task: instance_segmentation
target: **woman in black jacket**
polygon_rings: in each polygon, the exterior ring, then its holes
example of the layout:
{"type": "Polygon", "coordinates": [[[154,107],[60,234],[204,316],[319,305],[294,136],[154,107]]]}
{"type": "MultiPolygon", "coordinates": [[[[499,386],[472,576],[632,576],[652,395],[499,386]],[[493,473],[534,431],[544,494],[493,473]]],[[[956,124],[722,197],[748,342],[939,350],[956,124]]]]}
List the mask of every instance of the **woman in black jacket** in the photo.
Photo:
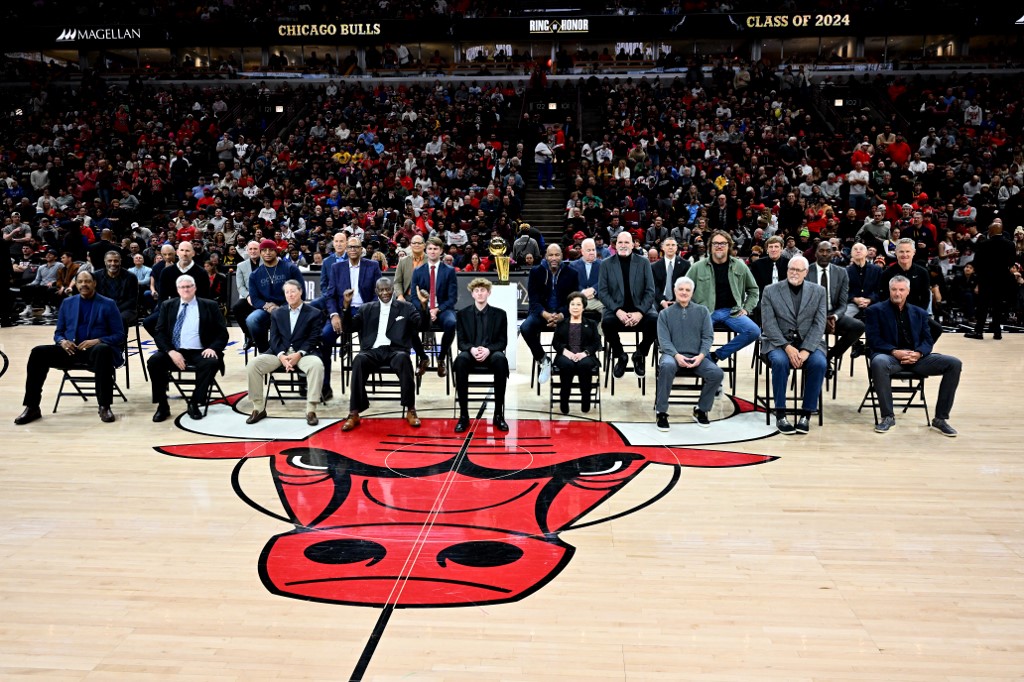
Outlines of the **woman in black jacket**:
{"type": "Polygon", "coordinates": [[[579,377],[582,399],[581,406],[584,413],[589,412],[590,406],[594,368],[598,367],[597,355],[601,343],[596,322],[583,316],[586,305],[586,298],[579,292],[573,292],[567,297],[569,316],[563,319],[556,327],[552,344],[556,355],[554,363],[561,377],[560,407],[562,414],[569,414],[569,401],[574,377],[579,377]]]}

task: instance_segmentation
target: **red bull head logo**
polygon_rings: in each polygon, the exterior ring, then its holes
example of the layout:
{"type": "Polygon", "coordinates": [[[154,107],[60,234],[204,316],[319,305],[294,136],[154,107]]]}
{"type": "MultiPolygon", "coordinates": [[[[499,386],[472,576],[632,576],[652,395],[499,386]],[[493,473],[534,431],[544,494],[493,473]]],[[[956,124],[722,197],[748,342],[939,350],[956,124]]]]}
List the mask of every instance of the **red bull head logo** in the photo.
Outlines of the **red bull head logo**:
{"type": "MultiPolygon", "coordinates": [[[[234,477],[237,492],[252,506],[288,522],[291,528],[268,541],[258,564],[263,583],[274,593],[302,599],[362,606],[443,607],[500,603],[519,600],[544,586],[566,566],[575,550],[561,538],[566,531],[593,523],[581,521],[651,464],[674,467],[670,489],[683,467],[733,467],[770,462],[774,457],[675,446],[630,444],[619,428],[607,423],[516,420],[509,435],[483,425],[465,434],[453,434],[454,419],[424,420],[423,429],[411,430],[402,419],[366,419],[359,430],[342,434],[335,424],[295,439],[167,446],[157,449],[167,454],[198,459],[238,459],[234,477]],[[279,516],[260,507],[237,484],[242,466],[251,459],[267,459],[284,514],[279,516]]],[[[750,405],[737,402],[739,413],[751,411],[750,405]]]]}

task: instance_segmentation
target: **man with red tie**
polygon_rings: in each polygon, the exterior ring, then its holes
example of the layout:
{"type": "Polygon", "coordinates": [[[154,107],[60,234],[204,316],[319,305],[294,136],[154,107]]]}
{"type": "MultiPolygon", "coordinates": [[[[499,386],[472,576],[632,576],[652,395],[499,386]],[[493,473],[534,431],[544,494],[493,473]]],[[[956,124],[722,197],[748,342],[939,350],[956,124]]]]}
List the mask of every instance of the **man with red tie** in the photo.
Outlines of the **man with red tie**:
{"type": "MultiPolygon", "coordinates": [[[[443,331],[439,350],[441,359],[438,364],[438,375],[444,377],[447,370],[444,360],[447,356],[456,332],[456,315],[455,308],[458,299],[457,276],[454,268],[442,262],[444,244],[440,238],[433,237],[428,240],[426,250],[426,261],[414,271],[412,282],[412,291],[418,287],[421,291],[429,292],[427,305],[431,323],[439,324],[443,331]]],[[[414,303],[418,306],[419,301],[415,299],[414,303]]]]}

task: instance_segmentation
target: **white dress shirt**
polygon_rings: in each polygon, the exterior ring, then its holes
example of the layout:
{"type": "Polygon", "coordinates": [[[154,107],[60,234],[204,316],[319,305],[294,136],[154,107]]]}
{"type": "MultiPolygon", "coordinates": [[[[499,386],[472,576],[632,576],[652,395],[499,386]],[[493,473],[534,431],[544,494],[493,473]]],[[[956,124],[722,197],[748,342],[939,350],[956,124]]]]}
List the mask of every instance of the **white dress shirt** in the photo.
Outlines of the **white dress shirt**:
{"type": "Polygon", "coordinates": [[[373,348],[385,346],[390,344],[390,340],[387,336],[387,328],[392,304],[390,301],[386,304],[381,301],[380,310],[380,314],[378,322],[377,333],[373,348]]]}

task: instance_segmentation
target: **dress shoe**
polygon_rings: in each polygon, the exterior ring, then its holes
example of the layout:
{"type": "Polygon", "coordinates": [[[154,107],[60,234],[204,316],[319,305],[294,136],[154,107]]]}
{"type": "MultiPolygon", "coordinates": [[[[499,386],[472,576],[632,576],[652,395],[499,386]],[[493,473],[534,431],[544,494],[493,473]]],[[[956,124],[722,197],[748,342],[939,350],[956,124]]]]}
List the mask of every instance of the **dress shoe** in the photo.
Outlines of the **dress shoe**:
{"type": "Polygon", "coordinates": [[[972,331],[964,333],[964,337],[970,339],[982,340],[984,337],[982,333],[972,331]]]}
{"type": "Polygon", "coordinates": [[[318,425],[319,421],[317,416],[315,412],[308,412],[306,415],[306,422],[308,426],[314,426],[318,425]]]}
{"type": "Polygon", "coordinates": [[[622,378],[624,375],[629,356],[622,354],[616,358],[613,367],[613,376],[616,378],[622,378]]]}
{"type": "Polygon", "coordinates": [[[416,371],[417,376],[423,376],[426,372],[429,367],[430,361],[424,352],[424,356],[419,359],[418,364],[417,373],[416,371]]]}
{"type": "Polygon", "coordinates": [[[866,347],[864,343],[859,340],[852,345],[851,350],[851,358],[856,358],[860,357],[866,353],[866,347]]]}
{"type": "Polygon", "coordinates": [[[265,410],[260,410],[258,411],[254,410],[251,415],[247,418],[245,423],[249,425],[255,424],[262,420],[262,419],[266,418],[267,414],[265,410]]]}
{"type": "Polygon", "coordinates": [[[415,409],[409,407],[406,411],[405,419],[410,426],[416,428],[421,427],[421,422],[416,413],[415,409]]]}
{"type": "Polygon", "coordinates": [[[153,415],[152,420],[153,422],[158,423],[162,422],[169,418],[171,414],[169,406],[165,404],[159,404],[153,415]]]}
{"type": "Polygon", "coordinates": [[[41,412],[39,406],[27,406],[19,416],[15,418],[14,423],[17,425],[24,425],[41,418],[41,412]]]}
{"type": "Polygon", "coordinates": [[[203,420],[203,412],[199,405],[189,402],[187,412],[190,418],[195,421],[203,420]]]}
{"type": "Polygon", "coordinates": [[[462,433],[468,430],[470,424],[470,420],[468,416],[462,414],[459,418],[454,430],[455,433],[462,433]]]}
{"type": "Polygon", "coordinates": [[[502,414],[495,414],[493,418],[493,426],[498,430],[502,432],[509,432],[509,427],[504,418],[502,414]]]}
{"type": "Polygon", "coordinates": [[[333,399],[334,396],[332,388],[328,387],[323,387],[321,394],[321,403],[325,404],[333,399]]]}
{"type": "Polygon", "coordinates": [[[633,362],[634,371],[638,377],[644,377],[646,373],[646,368],[645,364],[646,356],[638,352],[633,354],[632,358],[633,362]]]}
{"type": "Polygon", "coordinates": [[[115,416],[109,406],[100,406],[98,411],[101,421],[105,423],[111,423],[115,421],[115,416]]]}
{"type": "Polygon", "coordinates": [[[581,400],[581,409],[583,413],[589,413],[591,406],[591,401],[589,392],[587,392],[581,400]]]}
{"type": "Polygon", "coordinates": [[[437,376],[444,378],[447,374],[447,369],[446,362],[442,358],[439,362],[437,370],[437,376]]]}
{"type": "Polygon", "coordinates": [[[993,340],[1002,340],[1003,337],[1001,331],[996,331],[998,332],[993,333],[993,340]]]}
{"type": "Polygon", "coordinates": [[[570,411],[570,397],[567,393],[563,393],[560,397],[559,405],[561,413],[564,415],[568,415],[570,411]]]}
{"type": "Polygon", "coordinates": [[[361,420],[358,414],[350,414],[346,419],[342,425],[341,430],[345,432],[351,431],[359,425],[361,420]]]}

